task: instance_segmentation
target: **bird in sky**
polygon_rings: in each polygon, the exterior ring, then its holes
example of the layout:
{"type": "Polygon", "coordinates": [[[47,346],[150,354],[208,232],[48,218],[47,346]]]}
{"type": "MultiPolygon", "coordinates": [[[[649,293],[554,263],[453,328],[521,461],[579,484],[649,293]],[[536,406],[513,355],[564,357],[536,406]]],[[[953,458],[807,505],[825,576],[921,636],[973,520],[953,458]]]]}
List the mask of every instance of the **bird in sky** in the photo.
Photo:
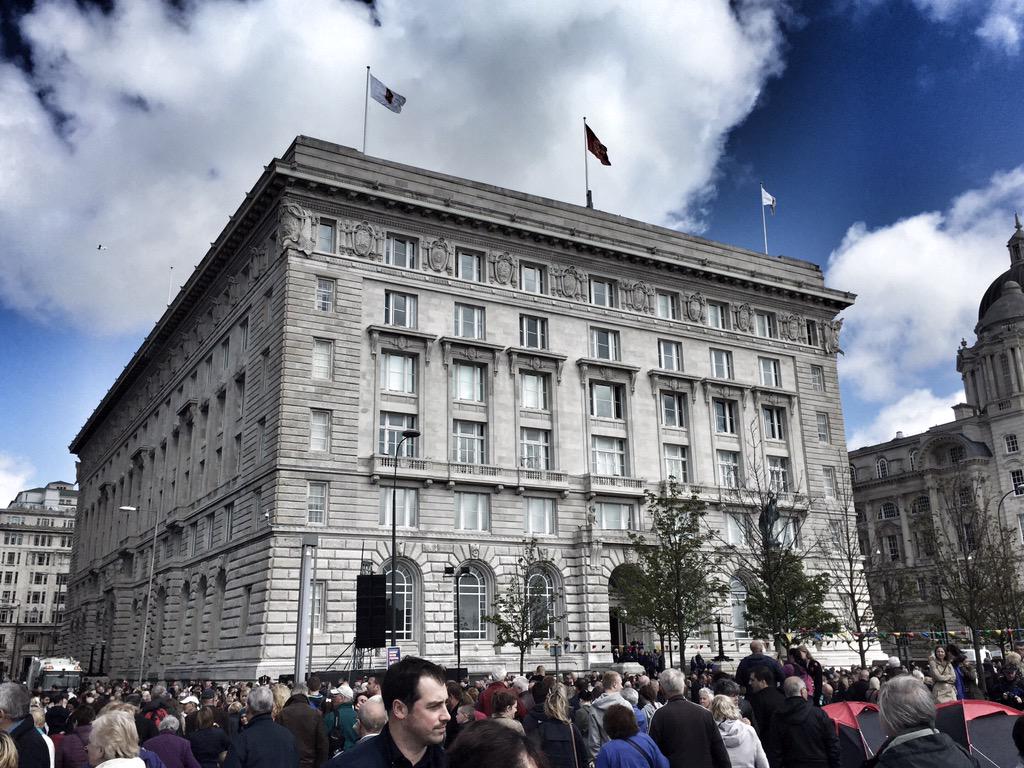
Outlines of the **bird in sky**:
{"type": "Polygon", "coordinates": [[[106,246],[102,244],[98,244],[96,250],[100,251],[101,250],[108,250],[110,249],[106,246]]]}

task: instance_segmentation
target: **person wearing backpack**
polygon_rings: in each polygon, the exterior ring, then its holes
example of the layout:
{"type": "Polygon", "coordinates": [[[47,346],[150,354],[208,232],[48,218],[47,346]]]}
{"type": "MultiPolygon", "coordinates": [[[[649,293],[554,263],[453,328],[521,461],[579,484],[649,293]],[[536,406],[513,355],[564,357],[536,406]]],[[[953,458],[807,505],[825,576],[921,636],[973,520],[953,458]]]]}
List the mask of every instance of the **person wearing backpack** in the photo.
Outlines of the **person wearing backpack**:
{"type": "Polygon", "coordinates": [[[332,710],[324,716],[324,725],[327,732],[328,744],[328,755],[333,756],[338,753],[350,749],[359,740],[355,730],[356,716],[353,706],[354,693],[347,683],[341,682],[339,686],[330,690],[332,710]]]}
{"type": "Polygon", "coordinates": [[[596,768],[669,768],[670,763],[653,739],[647,734],[639,731],[633,707],[614,704],[608,707],[603,720],[603,727],[610,739],[601,748],[596,760],[596,768]]]}

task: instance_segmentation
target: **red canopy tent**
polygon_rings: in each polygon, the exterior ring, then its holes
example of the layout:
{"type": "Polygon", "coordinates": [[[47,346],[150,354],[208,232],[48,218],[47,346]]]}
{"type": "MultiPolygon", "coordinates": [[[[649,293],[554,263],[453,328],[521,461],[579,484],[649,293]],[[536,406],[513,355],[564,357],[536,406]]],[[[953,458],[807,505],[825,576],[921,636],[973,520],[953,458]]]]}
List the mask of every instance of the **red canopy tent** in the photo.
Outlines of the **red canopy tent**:
{"type": "Polygon", "coordinates": [[[1015,768],[1018,758],[1012,739],[1011,731],[1021,712],[1004,705],[984,700],[969,699],[940,704],[936,711],[936,727],[948,735],[976,756],[984,768],[1015,768]]]}
{"type": "Polygon", "coordinates": [[[840,745],[841,765],[845,768],[860,768],[865,759],[872,757],[883,739],[878,721],[878,706],[865,702],[848,702],[844,701],[828,705],[822,708],[835,723],[840,745]]]}

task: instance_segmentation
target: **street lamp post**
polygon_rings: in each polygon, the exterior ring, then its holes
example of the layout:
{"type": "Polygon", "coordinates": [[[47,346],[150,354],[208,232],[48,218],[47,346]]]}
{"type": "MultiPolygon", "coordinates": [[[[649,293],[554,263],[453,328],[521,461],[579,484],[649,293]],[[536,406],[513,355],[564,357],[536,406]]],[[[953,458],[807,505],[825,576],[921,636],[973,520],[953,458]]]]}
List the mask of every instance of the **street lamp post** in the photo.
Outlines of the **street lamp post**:
{"type": "Polygon", "coordinates": [[[16,601],[8,606],[15,611],[15,625],[12,644],[11,665],[10,671],[8,677],[9,681],[15,681],[15,671],[17,648],[18,636],[20,625],[20,611],[21,603],[16,601]]]}
{"type": "MultiPolygon", "coordinates": [[[[145,664],[147,649],[149,617],[151,606],[152,594],[155,566],[155,558],[159,521],[159,515],[154,511],[154,522],[151,551],[151,558],[148,581],[146,605],[146,614],[144,618],[144,627],[139,669],[139,684],[142,685],[142,677],[145,664]]],[[[118,510],[128,513],[136,513],[138,509],[132,506],[121,506],[118,510]]]]}
{"type": "MultiPolygon", "coordinates": [[[[1010,581],[1010,595],[1013,618],[1015,625],[1011,630],[1011,642],[1014,640],[1017,632],[1020,628],[1020,619],[1019,608],[1016,595],[1015,584],[1017,576],[1016,564],[1014,566],[1010,581]]],[[[1011,495],[1018,495],[1024,492],[1024,486],[1019,485],[1015,485],[1012,489],[1004,494],[1001,498],[997,506],[997,522],[1002,532],[1003,528],[1001,511],[1004,502],[1011,495]]]]}
{"type": "Polygon", "coordinates": [[[397,492],[397,476],[401,449],[404,442],[408,439],[414,439],[420,436],[420,431],[413,429],[407,429],[402,432],[402,437],[396,446],[394,454],[393,478],[391,499],[392,503],[391,540],[391,620],[392,624],[391,641],[391,646],[396,648],[397,644],[396,585],[397,557],[397,510],[396,506],[397,492]]]}

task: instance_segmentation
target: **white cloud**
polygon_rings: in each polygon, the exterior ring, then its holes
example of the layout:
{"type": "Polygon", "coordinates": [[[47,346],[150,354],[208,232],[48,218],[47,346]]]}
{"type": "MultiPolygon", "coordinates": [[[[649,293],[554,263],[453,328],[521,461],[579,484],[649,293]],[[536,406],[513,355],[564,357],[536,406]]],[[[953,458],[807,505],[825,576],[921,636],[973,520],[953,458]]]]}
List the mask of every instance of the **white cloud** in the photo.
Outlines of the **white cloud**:
{"type": "Polygon", "coordinates": [[[907,435],[923,432],[932,426],[952,421],[954,417],[951,407],[955,404],[964,401],[962,388],[947,395],[937,395],[928,389],[920,389],[908,393],[880,410],[870,422],[853,430],[848,441],[849,450],[854,450],[863,446],[881,443],[894,439],[898,430],[907,435]]]}
{"type": "Polygon", "coordinates": [[[861,400],[890,401],[924,385],[937,373],[946,374],[953,368],[957,346],[962,336],[972,343],[979,302],[987,286],[1010,265],[1004,245],[1012,231],[1014,205],[1024,199],[1024,166],[994,176],[985,188],[968,191],[955,199],[947,212],[925,212],[871,231],[861,222],[851,226],[838,249],[831,254],[827,270],[828,283],[858,293],[856,304],[847,312],[843,333],[845,356],[839,360],[843,380],[861,400]]]}
{"type": "Polygon", "coordinates": [[[28,488],[28,484],[35,473],[35,468],[26,459],[0,451],[0,505],[5,506],[16,497],[17,493],[28,488]]]}
{"type": "Polygon", "coordinates": [[[1024,19],[1024,0],[996,0],[977,29],[976,34],[992,46],[1001,49],[1009,55],[1015,55],[1019,53],[1024,19]]]}
{"type": "Polygon", "coordinates": [[[0,68],[0,301],[24,313],[100,331],[132,330],[154,320],[164,300],[169,265],[183,282],[268,161],[300,133],[360,147],[365,65],[410,101],[398,117],[371,103],[368,153],[564,200],[583,201],[581,116],[585,114],[610,151],[613,166],[590,168],[597,207],[650,221],[701,228],[699,201],[707,198],[726,136],[751,110],[766,79],[781,70],[781,22],[790,12],[784,0],[651,1],[641,8],[624,0],[563,0],[557,3],[420,3],[385,0],[376,4],[379,27],[363,3],[324,0],[264,0],[193,3],[184,23],[157,0],[120,3],[113,17],[83,11],[71,0],[42,0],[24,23],[41,81],[32,83],[10,65],[0,68]],[[49,87],[51,103],[72,117],[68,143],[55,137],[33,91],[49,87]]]}

